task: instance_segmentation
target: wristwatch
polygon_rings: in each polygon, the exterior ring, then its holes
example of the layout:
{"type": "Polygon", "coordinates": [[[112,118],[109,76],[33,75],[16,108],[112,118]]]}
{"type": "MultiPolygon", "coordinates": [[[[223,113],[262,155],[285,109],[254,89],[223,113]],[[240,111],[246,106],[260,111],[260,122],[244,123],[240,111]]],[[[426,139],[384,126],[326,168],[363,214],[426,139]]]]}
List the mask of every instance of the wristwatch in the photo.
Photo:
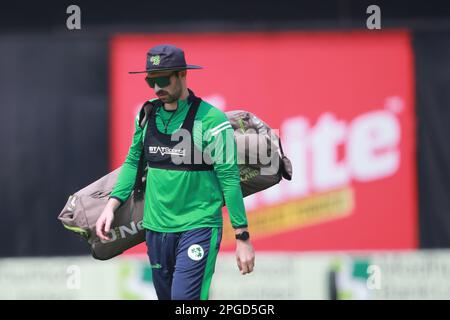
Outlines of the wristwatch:
{"type": "Polygon", "coordinates": [[[234,235],[236,236],[234,237],[238,240],[246,241],[247,240],[251,237],[250,236],[249,232],[245,231],[242,232],[242,233],[234,235]]]}

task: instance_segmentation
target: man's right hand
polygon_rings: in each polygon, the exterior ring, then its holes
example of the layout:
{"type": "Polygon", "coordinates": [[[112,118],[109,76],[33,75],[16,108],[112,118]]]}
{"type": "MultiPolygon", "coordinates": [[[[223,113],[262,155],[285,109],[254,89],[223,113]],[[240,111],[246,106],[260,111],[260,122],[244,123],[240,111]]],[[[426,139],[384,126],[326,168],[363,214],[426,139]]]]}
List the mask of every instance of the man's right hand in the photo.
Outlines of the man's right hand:
{"type": "Polygon", "coordinates": [[[116,208],[120,205],[120,203],[117,199],[111,198],[108,202],[103,211],[101,215],[98,219],[96,223],[96,232],[97,236],[102,240],[107,241],[111,240],[108,234],[110,231],[111,225],[113,221],[114,217],[114,212],[116,208]]]}

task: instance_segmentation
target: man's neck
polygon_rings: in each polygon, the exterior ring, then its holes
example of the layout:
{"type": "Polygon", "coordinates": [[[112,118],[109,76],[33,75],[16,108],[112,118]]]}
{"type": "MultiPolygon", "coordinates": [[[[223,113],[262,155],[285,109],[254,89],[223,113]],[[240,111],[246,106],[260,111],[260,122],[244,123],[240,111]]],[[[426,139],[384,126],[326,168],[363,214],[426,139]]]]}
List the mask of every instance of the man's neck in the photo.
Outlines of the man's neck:
{"type": "MultiPolygon", "coordinates": [[[[171,111],[176,110],[178,105],[178,101],[175,101],[171,103],[165,103],[164,105],[164,109],[167,110],[171,111]]],[[[188,98],[189,94],[189,92],[187,88],[185,88],[182,93],[182,94],[179,99],[181,100],[185,100],[188,98]]]]}

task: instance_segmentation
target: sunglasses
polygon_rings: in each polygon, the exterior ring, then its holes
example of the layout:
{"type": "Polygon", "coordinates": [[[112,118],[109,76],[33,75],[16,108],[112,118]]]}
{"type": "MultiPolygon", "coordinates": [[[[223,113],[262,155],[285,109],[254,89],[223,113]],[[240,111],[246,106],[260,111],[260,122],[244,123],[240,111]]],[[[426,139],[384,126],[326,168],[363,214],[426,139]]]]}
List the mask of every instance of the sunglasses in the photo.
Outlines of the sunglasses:
{"type": "Polygon", "coordinates": [[[177,74],[177,72],[174,72],[166,76],[154,77],[153,78],[147,77],[145,79],[148,84],[151,88],[154,88],[156,83],[160,88],[168,87],[166,86],[170,85],[171,81],[170,79],[172,75],[177,74]]]}

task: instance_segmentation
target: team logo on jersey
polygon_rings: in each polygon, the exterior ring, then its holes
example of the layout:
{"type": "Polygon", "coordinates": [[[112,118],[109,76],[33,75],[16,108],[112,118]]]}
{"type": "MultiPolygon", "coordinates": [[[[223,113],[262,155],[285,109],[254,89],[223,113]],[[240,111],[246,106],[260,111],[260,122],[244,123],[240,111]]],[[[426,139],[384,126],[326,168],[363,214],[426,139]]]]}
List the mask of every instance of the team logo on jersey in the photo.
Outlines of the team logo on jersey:
{"type": "Polygon", "coordinates": [[[182,156],[186,155],[185,154],[185,149],[174,149],[167,147],[159,147],[150,146],[149,149],[150,154],[159,153],[163,156],[166,154],[182,156]]]}
{"type": "Polygon", "coordinates": [[[194,244],[190,246],[188,250],[188,254],[189,258],[195,261],[198,261],[202,259],[204,255],[204,251],[202,247],[201,246],[197,244],[194,244]]]}

